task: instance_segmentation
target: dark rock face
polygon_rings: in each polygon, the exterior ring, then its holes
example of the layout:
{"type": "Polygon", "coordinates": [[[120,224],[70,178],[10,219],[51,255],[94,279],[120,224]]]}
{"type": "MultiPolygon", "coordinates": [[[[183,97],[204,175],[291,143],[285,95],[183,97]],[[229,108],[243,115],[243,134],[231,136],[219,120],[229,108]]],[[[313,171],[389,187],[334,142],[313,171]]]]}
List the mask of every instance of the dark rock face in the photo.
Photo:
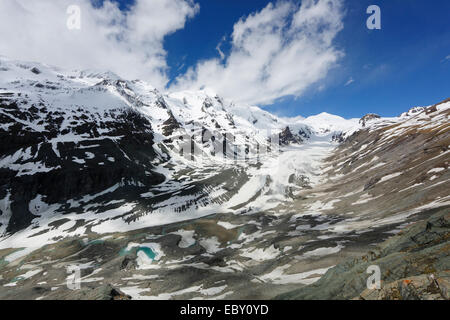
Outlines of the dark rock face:
{"type": "Polygon", "coordinates": [[[375,114],[368,114],[366,115],[360,119],[359,123],[364,127],[366,126],[367,122],[378,119],[382,118],[379,115],[375,114]]]}
{"type": "Polygon", "coordinates": [[[303,141],[299,136],[292,134],[292,133],[289,127],[287,127],[280,133],[279,140],[280,144],[283,145],[288,145],[294,143],[302,143],[303,141]]]}
{"type": "Polygon", "coordinates": [[[2,111],[0,115],[0,138],[2,142],[0,146],[0,154],[2,158],[7,158],[11,163],[8,167],[0,169],[0,196],[4,197],[10,193],[11,213],[7,232],[12,233],[27,227],[36,216],[29,210],[29,202],[41,195],[47,204],[60,203],[87,195],[101,192],[115,185],[155,185],[163,182],[166,177],[153,171],[154,167],[152,163],[156,155],[153,146],[153,134],[150,121],[132,110],[111,110],[101,113],[82,109],[49,111],[44,104],[27,106],[27,101],[2,96],[0,100],[0,107],[2,111]],[[41,130],[35,129],[26,123],[36,124],[41,130]]]}
{"type": "Polygon", "coordinates": [[[424,111],[426,109],[423,107],[414,107],[407,111],[403,113],[399,116],[403,117],[410,116],[414,116],[424,111]]]}
{"type": "Polygon", "coordinates": [[[298,133],[298,135],[302,138],[306,139],[310,139],[313,134],[310,129],[306,128],[302,129],[300,129],[298,133]]]}
{"type": "Polygon", "coordinates": [[[289,183],[292,183],[299,187],[311,189],[311,184],[310,180],[307,176],[303,175],[296,175],[294,174],[289,177],[289,183]]]}
{"type": "Polygon", "coordinates": [[[41,72],[38,68],[34,67],[30,70],[30,71],[35,74],[40,74],[41,72]]]}
{"type": "Polygon", "coordinates": [[[136,257],[131,256],[127,255],[122,261],[120,269],[123,270],[133,270],[137,268],[136,257]]]}
{"type": "Polygon", "coordinates": [[[171,111],[168,111],[169,115],[169,117],[163,124],[163,133],[165,136],[169,136],[173,135],[174,131],[181,128],[181,126],[179,122],[177,121],[175,117],[171,111]]]}
{"type": "Polygon", "coordinates": [[[115,288],[111,288],[110,294],[109,294],[111,298],[109,299],[112,300],[130,300],[132,299],[131,296],[127,295],[120,290],[115,288]]]}
{"type": "Polygon", "coordinates": [[[340,143],[343,143],[345,140],[342,132],[338,133],[337,133],[332,136],[332,141],[340,143]]]}
{"type": "Polygon", "coordinates": [[[203,104],[202,111],[204,112],[208,109],[212,108],[213,106],[213,104],[211,100],[209,99],[205,99],[205,100],[203,104]]]}
{"type": "Polygon", "coordinates": [[[376,177],[372,178],[365,184],[365,185],[363,190],[366,191],[374,187],[381,179],[382,178],[376,177]]]}

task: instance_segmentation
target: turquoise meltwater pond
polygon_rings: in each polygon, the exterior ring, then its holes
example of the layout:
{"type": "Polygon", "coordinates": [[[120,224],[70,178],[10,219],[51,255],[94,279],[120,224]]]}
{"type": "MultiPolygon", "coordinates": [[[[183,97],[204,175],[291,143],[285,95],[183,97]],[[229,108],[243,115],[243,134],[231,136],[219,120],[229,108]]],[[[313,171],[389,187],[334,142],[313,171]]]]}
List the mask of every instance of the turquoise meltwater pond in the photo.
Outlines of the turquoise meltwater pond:
{"type": "Polygon", "coordinates": [[[141,246],[137,247],[133,247],[129,250],[126,249],[128,248],[125,248],[120,251],[120,255],[123,256],[128,254],[133,250],[137,248],[136,254],[137,253],[140,251],[144,252],[149,259],[154,260],[155,260],[156,256],[156,253],[150,248],[145,246],[141,246]]]}
{"type": "Polygon", "coordinates": [[[137,252],[141,251],[145,253],[149,259],[154,260],[156,256],[156,254],[151,248],[147,247],[139,247],[137,251],[137,252]]]}

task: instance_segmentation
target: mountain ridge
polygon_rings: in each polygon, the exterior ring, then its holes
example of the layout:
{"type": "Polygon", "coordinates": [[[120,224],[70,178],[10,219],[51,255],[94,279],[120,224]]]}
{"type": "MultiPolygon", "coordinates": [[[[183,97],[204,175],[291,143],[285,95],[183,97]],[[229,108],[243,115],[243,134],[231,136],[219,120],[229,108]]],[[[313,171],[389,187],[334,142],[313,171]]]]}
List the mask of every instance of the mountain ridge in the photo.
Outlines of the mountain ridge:
{"type": "MultiPolygon", "coordinates": [[[[43,65],[0,58],[0,136],[3,142],[0,151],[0,263],[0,286],[7,286],[10,293],[30,295],[28,286],[37,286],[33,276],[24,276],[20,268],[28,263],[35,272],[46,272],[63,282],[66,276],[63,270],[32,262],[47,256],[65,266],[71,263],[82,266],[87,278],[98,272],[109,283],[120,283],[120,289],[134,298],[189,296],[203,287],[203,297],[219,297],[227,290],[227,298],[270,298],[316,281],[339,261],[363,252],[370,243],[383,240],[380,234],[394,232],[408,223],[427,215],[428,206],[441,207],[446,204],[445,182],[448,176],[448,124],[450,105],[448,101],[389,118],[371,116],[360,119],[346,119],[325,113],[310,117],[279,118],[255,106],[238,105],[206,90],[162,93],[143,81],[121,79],[111,73],[98,71],[68,72],[43,65]],[[170,276],[175,278],[164,287],[152,281],[152,295],[140,286],[147,285],[148,277],[170,276]],[[202,273],[206,282],[196,282],[194,291],[186,276],[202,273]],[[255,288],[242,288],[243,280],[254,282],[255,288]],[[128,277],[142,279],[136,287],[128,277]],[[398,191],[406,195],[400,200],[394,197],[398,191]],[[226,285],[217,288],[216,281],[225,281],[226,285]],[[266,288],[275,290],[270,297],[266,288]],[[49,247],[55,255],[46,253],[49,247]]],[[[0,289],[0,297],[9,296],[0,289]]]]}

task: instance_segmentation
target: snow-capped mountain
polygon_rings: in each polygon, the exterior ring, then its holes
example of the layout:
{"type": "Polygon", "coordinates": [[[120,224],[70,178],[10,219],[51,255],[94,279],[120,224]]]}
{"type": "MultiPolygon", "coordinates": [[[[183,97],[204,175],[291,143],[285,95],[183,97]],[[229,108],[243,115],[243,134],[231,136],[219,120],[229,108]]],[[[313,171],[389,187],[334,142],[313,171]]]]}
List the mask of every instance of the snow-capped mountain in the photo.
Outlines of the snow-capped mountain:
{"type": "Polygon", "coordinates": [[[1,167],[4,171],[1,195],[5,208],[1,228],[3,233],[13,233],[30,225],[37,226],[39,217],[86,212],[86,195],[91,201],[99,197],[97,205],[105,208],[118,206],[120,200],[127,203],[127,208],[119,211],[129,221],[159,210],[174,213],[191,209],[196,212],[203,208],[208,212],[244,206],[254,195],[266,188],[266,192],[275,190],[280,201],[289,194],[283,190],[290,186],[289,177],[312,173],[297,170],[292,156],[285,160],[292,162],[290,171],[283,174],[283,180],[278,179],[266,185],[266,181],[277,164],[280,141],[288,155],[290,148],[302,148],[303,141],[328,140],[330,135],[339,134],[356,125],[356,121],[325,114],[305,119],[280,119],[255,106],[237,105],[207,91],[161,93],[145,82],[124,80],[112,73],[95,71],[68,72],[42,64],[13,61],[2,57],[0,82],[2,154],[1,167]],[[147,199],[148,209],[131,209],[129,202],[147,199]],[[245,197],[237,196],[239,187],[246,187],[245,197]],[[268,170],[251,169],[262,162],[268,170]]]}
{"type": "Polygon", "coordinates": [[[98,70],[68,71],[37,63],[15,61],[0,56],[0,252],[0,266],[6,265],[4,276],[0,275],[0,285],[14,287],[22,282],[35,286],[33,276],[44,271],[61,282],[65,279],[65,271],[49,269],[42,264],[30,263],[33,275],[12,268],[35,256],[67,265],[69,256],[86,272],[86,282],[97,281],[89,277],[100,272],[109,283],[117,284],[134,298],[167,297],[202,292],[202,296],[233,297],[254,296],[241,284],[253,281],[257,290],[267,287],[274,289],[273,294],[259,293],[266,298],[314,282],[333,265],[322,256],[354,254],[374,241],[380,242],[379,233],[394,232],[416,218],[415,213],[449,204],[444,186],[448,181],[448,137],[450,102],[412,109],[399,117],[385,118],[370,113],[361,119],[346,119],[325,113],[310,117],[283,118],[275,116],[255,106],[237,104],[209,91],[161,92],[142,80],[124,80],[112,73],[98,70]],[[176,279],[165,287],[155,283],[150,296],[140,285],[151,278],[168,275],[176,279]],[[191,269],[204,274],[205,282],[194,286],[185,282],[191,269]],[[115,271],[117,266],[130,277],[124,278],[115,271]],[[400,201],[394,195],[399,192],[406,196],[400,201]],[[225,280],[225,285],[214,285],[225,280]]]}

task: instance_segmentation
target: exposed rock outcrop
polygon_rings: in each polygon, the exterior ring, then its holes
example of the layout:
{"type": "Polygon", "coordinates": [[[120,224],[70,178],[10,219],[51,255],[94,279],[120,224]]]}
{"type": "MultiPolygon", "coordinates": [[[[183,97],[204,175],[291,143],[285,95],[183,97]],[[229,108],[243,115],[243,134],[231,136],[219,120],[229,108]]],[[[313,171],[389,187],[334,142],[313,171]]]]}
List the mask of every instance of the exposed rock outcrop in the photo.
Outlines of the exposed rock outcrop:
{"type": "Polygon", "coordinates": [[[280,299],[394,299],[399,300],[422,299],[449,299],[450,279],[450,258],[448,254],[450,247],[450,207],[439,210],[426,220],[415,224],[380,245],[376,249],[357,259],[351,259],[330,269],[317,283],[283,295],[279,296],[280,299]],[[381,289],[367,289],[368,267],[373,265],[378,266],[381,272],[381,289]]]}
{"type": "Polygon", "coordinates": [[[287,127],[280,133],[279,140],[280,144],[283,145],[288,145],[294,143],[302,143],[303,141],[298,135],[294,135],[291,131],[289,127],[287,127]]]}
{"type": "Polygon", "coordinates": [[[400,117],[405,117],[414,116],[424,111],[426,109],[423,107],[413,107],[408,111],[401,114],[400,117]]]}
{"type": "Polygon", "coordinates": [[[368,114],[361,118],[359,122],[362,126],[362,127],[366,127],[366,124],[371,121],[382,118],[379,115],[370,113],[372,114],[368,114]]]}
{"type": "Polygon", "coordinates": [[[110,295],[110,300],[131,300],[132,298],[131,296],[126,294],[120,290],[116,288],[112,287],[111,286],[110,295]]]}
{"type": "Polygon", "coordinates": [[[0,98],[0,105],[2,112],[0,119],[0,137],[1,141],[0,154],[11,163],[9,167],[0,169],[0,197],[10,193],[11,207],[11,215],[6,232],[13,233],[29,225],[39,212],[31,212],[29,208],[30,201],[40,196],[44,198],[47,204],[61,203],[76,198],[101,192],[116,185],[155,185],[164,181],[166,177],[154,171],[153,161],[156,156],[153,146],[153,132],[149,120],[133,110],[113,109],[103,114],[86,109],[51,111],[43,104],[27,106],[26,100],[22,101],[16,96],[0,98]],[[42,131],[34,128],[37,126],[43,127],[42,131]],[[72,136],[73,142],[66,137],[72,136]],[[21,118],[25,121],[16,121],[21,118]],[[79,139],[74,137],[84,137],[79,139]]]}
{"type": "Polygon", "coordinates": [[[172,135],[176,130],[181,128],[181,126],[179,122],[177,121],[175,117],[171,111],[168,111],[169,115],[169,117],[163,124],[163,134],[168,137],[172,135]]]}

